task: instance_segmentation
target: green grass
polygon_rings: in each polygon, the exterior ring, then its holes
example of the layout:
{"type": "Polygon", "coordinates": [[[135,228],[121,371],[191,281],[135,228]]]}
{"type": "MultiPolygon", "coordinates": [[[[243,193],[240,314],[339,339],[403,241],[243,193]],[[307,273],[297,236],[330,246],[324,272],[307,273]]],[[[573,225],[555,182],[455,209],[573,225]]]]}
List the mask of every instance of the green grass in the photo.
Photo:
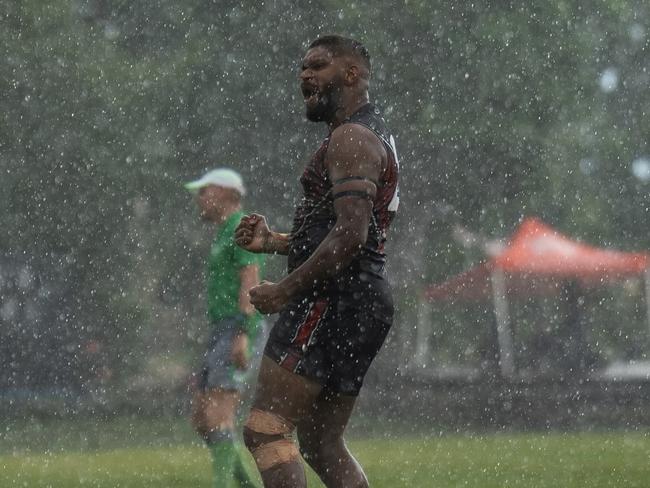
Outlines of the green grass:
{"type": "MultiPolygon", "coordinates": [[[[640,433],[609,433],[605,434],[540,434],[465,436],[454,435],[431,438],[413,438],[357,440],[349,444],[365,468],[373,488],[414,487],[477,487],[484,488],[527,487],[543,488],[606,487],[642,488],[650,486],[650,436],[640,433]]],[[[210,464],[207,450],[197,444],[183,443],[177,446],[120,448],[101,450],[42,453],[17,451],[0,457],[0,487],[57,488],[91,487],[96,488],[210,488],[210,464]]],[[[322,486],[310,472],[310,487],[322,486]]]]}
{"type": "Polygon", "coordinates": [[[81,417],[61,419],[49,417],[45,418],[31,417],[23,419],[14,419],[3,422],[0,417],[0,455],[7,453],[22,453],[26,454],[47,452],[54,453],[72,451],[104,451],[121,448],[146,448],[173,447],[184,444],[200,443],[190,426],[188,418],[163,416],[152,418],[138,416],[118,416],[107,418],[81,417]]]}

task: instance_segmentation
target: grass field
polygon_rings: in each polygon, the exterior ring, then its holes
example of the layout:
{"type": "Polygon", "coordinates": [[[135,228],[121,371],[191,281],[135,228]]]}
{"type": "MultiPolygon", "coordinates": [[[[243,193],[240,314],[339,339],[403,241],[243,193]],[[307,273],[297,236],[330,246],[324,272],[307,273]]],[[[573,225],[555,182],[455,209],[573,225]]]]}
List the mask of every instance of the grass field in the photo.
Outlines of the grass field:
{"type": "MultiPolygon", "coordinates": [[[[365,468],[373,488],[414,487],[474,487],[487,488],[520,487],[560,488],[587,487],[591,488],[608,487],[643,488],[650,487],[650,436],[644,433],[554,434],[496,434],[477,436],[462,435],[361,439],[350,442],[351,447],[365,468]]],[[[0,487],[53,488],[91,487],[96,488],[210,488],[210,467],[208,452],[193,439],[191,432],[183,423],[163,429],[164,423],[143,426],[138,423],[121,421],[109,427],[110,433],[99,427],[93,435],[99,436],[92,445],[78,433],[87,429],[65,427],[65,432],[78,432],[60,444],[57,440],[57,428],[38,429],[39,435],[29,431],[31,423],[11,428],[0,444],[0,487]],[[166,432],[167,436],[154,435],[156,428],[166,432]],[[117,447],[120,443],[131,447],[117,447]]],[[[322,486],[310,472],[310,487],[322,486]]]]}

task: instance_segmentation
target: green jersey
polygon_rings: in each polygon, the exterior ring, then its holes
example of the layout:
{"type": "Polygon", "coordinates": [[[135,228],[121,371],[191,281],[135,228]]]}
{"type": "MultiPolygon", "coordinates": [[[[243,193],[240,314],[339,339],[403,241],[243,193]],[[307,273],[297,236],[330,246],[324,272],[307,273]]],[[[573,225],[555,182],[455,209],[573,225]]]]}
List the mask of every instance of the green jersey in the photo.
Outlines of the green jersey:
{"type": "MultiPolygon", "coordinates": [[[[240,316],[241,312],[239,307],[240,279],[240,272],[242,268],[251,265],[257,265],[261,276],[264,264],[264,258],[262,254],[251,253],[237,246],[234,240],[235,230],[244,214],[239,211],[230,215],[219,228],[212,245],[208,263],[207,286],[208,315],[213,323],[229,318],[240,316]]],[[[262,317],[257,312],[242,323],[242,329],[246,330],[250,336],[254,335],[262,317]]]]}

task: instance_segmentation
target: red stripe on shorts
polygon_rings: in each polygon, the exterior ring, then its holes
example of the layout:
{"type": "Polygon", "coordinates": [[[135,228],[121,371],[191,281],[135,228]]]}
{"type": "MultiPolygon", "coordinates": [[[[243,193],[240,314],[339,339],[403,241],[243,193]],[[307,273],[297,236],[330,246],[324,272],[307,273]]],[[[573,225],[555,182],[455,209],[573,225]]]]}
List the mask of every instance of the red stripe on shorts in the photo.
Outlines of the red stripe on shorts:
{"type": "Polygon", "coordinates": [[[298,329],[292,341],[292,344],[302,346],[307,344],[307,342],[315,328],[318,324],[327,308],[328,302],[326,299],[319,299],[313,304],[304,321],[298,329]]]}

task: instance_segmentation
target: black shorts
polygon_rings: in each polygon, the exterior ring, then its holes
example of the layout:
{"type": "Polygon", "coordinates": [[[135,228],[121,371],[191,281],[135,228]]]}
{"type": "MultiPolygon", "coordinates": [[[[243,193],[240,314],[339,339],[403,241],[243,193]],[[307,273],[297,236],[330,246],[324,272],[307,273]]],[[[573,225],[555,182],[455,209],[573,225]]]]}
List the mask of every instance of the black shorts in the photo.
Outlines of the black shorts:
{"type": "Polygon", "coordinates": [[[358,395],[364,378],[371,364],[381,347],[392,324],[393,314],[393,302],[387,282],[381,278],[360,282],[345,292],[327,293],[315,293],[306,298],[294,300],[282,311],[271,331],[264,353],[284,368],[321,384],[329,390],[346,395],[358,395]]]}

